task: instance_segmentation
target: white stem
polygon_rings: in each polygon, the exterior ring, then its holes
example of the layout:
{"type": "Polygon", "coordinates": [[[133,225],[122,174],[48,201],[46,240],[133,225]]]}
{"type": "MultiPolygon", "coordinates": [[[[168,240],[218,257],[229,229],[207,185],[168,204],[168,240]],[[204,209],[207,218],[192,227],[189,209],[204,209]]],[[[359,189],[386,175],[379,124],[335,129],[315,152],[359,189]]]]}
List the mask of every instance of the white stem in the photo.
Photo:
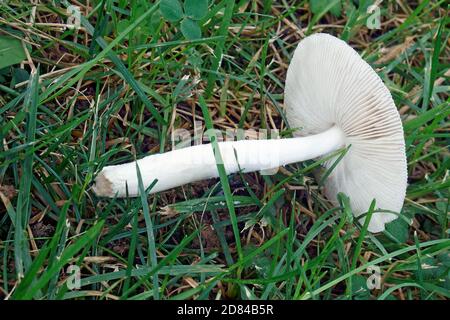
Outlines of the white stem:
{"type": "MultiPolygon", "coordinates": [[[[341,130],[335,126],[321,133],[306,137],[266,140],[247,140],[218,142],[220,152],[227,175],[239,172],[239,165],[243,172],[251,172],[273,168],[318,157],[336,150],[344,145],[344,136],[341,130]]],[[[147,156],[137,161],[142,177],[144,188],[149,187],[156,178],[158,181],[151,190],[152,194],[190,183],[219,176],[216,159],[211,144],[204,144],[171,151],[166,153],[147,156]]],[[[128,196],[134,197],[139,195],[138,179],[136,169],[136,162],[131,162],[126,164],[109,166],[103,168],[96,180],[96,184],[93,188],[98,196],[117,197],[126,197],[126,184],[128,188],[128,196]]]]}

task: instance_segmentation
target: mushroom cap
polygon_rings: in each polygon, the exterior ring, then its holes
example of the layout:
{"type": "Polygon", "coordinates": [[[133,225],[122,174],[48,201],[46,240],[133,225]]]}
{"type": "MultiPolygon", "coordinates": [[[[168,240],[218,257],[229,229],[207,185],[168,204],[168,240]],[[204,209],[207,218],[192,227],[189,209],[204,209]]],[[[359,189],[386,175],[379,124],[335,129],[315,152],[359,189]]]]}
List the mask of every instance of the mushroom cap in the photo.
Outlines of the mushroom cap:
{"type": "MultiPolygon", "coordinates": [[[[335,125],[344,132],[346,146],[351,145],[348,151],[333,170],[326,180],[324,190],[325,194],[331,201],[336,202],[339,191],[348,196],[355,217],[367,212],[373,199],[376,199],[376,208],[400,213],[404,201],[407,184],[407,170],[403,129],[400,117],[389,91],[375,71],[362,59],[356,51],[343,41],[331,35],[318,33],[310,36],[301,41],[296,49],[288,70],[285,88],[285,97],[286,115],[291,128],[301,128],[295,135],[304,136],[320,133],[335,125]]],[[[383,232],[385,224],[397,218],[396,214],[385,212],[374,212],[368,230],[372,232],[383,232]]],[[[335,162],[336,158],[325,162],[325,167],[330,168],[335,162]]]]}

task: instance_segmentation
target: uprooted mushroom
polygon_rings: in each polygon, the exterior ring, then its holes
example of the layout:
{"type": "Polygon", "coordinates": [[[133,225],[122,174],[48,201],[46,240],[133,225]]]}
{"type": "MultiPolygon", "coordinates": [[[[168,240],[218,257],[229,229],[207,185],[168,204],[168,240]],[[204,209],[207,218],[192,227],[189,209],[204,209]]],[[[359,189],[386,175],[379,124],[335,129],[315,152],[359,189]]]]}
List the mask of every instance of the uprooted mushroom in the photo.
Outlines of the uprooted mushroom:
{"type": "MultiPolygon", "coordinates": [[[[274,140],[258,140],[226,141],[218,143],[221,157],[227,174],[235,173],[240,169],[244,172],[257,171],[324,156],[343,147],[349,147],[348,151],[332,170],[325,182],[325,194],[331,201],[336,201],[338,192],[347,193],[355,217],[366,213],[374,199],[379,210],[373,214],[368,229],[372,232],[384,231],[385,224],[395,219],[403,204],[407,183],[406,157],[402,123],[389,91],[374,70],[346,42],[326,34],[314,34],[302,40],[296,49],[288,70],[285,88],[285,103],[287,119],[291,128],[298,128],[294,138],[274,140]],[[271,161],[255,161],[255,154],[260,158],[267,158],[271,161]]],[[[155,193],[192,182],[219,176],[215,154],[210,144],[204,144],[148,156],[134,162],[104,167],[97,177],[93,189],[98,196],[111,197],[139,196],[136,162],[139,167],[145,189],[157,180],[150,193],[155,193]]],[[[325,162],[325,167],[329,168],[336,162],[334,158],[325,162]]]]}

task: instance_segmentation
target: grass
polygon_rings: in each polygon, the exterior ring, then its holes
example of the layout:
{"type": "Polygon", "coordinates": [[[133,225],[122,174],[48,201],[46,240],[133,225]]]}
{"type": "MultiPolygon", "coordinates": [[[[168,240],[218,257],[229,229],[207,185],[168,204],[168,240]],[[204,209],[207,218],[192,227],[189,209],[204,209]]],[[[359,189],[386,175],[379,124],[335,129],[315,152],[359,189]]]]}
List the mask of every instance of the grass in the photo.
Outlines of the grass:
{"type": "Polygon", "coordinates": [[[0,4],[0,39],[20,39],[25,49],[25,60],[0,69],[0,261],[0,297],[4,299],[389,299],[446,299],[450,298],[449,181],[449,64],[448,6],[444,1],[385,1],[380,5],[381,29],[369,30],[366,25],[368,16],[361,0],[359,6],[344,0],[339,14],[331,13],[335,0],[313,14],[308,1],[228,1],[210,1],[207,15],[198,21],[203,35],[198,39],[185,39],[177,22],[167,22],[159,14],[159,1],[115,0],[72,1],[82,9],[81,30],[66,28],[68,0],[36,2],[13,0],[0,4]],[[349,42],[377,71],[390,90],[403,120],[408,159],[409,183],[401,219],[389,224],[385,233],[372,235],[354,220],[345,194],[335,208],[322,195],[321,181],[313,175],[321,161],[287,166],[273,176],[239,173],[228,177],[219,165],[220,179],[202,181],[154,195],[128,199],[97,199],[89,188],[102,166],[130,161],[146,154],[171,150],[171,130],[183,127],[192,133],[200,126],[219,129],[280,129],[281,137],[292,134],[283,114],[283,88],[288,64],[297,43],[308,34],[325,31],[349,42]],[[380,288],[369,290],[366,284],[374,267],[379,269],[381,280],[380,288]],[[66,285],[75,279],[68,266],[79,266],[81,273],[81,288],[72,290],[66,285]]]}

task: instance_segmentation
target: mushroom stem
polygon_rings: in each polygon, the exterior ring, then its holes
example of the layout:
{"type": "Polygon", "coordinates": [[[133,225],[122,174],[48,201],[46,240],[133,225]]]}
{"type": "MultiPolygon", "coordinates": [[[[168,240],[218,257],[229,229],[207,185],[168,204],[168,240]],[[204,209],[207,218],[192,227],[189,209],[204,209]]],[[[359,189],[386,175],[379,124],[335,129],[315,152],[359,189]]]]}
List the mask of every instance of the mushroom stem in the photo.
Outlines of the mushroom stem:
{"type": "MultiPolygon", "coordinates": [[[[139,160],[124,164],[104,167],[96,179],[96,183],[93,188],[95,193],[99,196],[112,197],[127,197],[126,188],[128,188],[128,196],[134,197],[139,195],[138,181],[136,167],[136,161],[140,169],[143,183],[145,188],[149,187],[155,179],[159,180],[149,193],[154,193],[166,190],[192,182],[211,178],[218,177],[217,160],[211,144],[204,144],[175,150],[161,154],[150,155],[139,160]]],[[[240,169],[244,172],[251,172],[270,169],[289,164],[315,158],[336,150],[344,146],[345,142],[344,133],[335,126],[325,131],[315,135],[283,139],[261,140],[247,140],[219,142],[220,154],[227,174],[237,173],[240,169]]]]}

